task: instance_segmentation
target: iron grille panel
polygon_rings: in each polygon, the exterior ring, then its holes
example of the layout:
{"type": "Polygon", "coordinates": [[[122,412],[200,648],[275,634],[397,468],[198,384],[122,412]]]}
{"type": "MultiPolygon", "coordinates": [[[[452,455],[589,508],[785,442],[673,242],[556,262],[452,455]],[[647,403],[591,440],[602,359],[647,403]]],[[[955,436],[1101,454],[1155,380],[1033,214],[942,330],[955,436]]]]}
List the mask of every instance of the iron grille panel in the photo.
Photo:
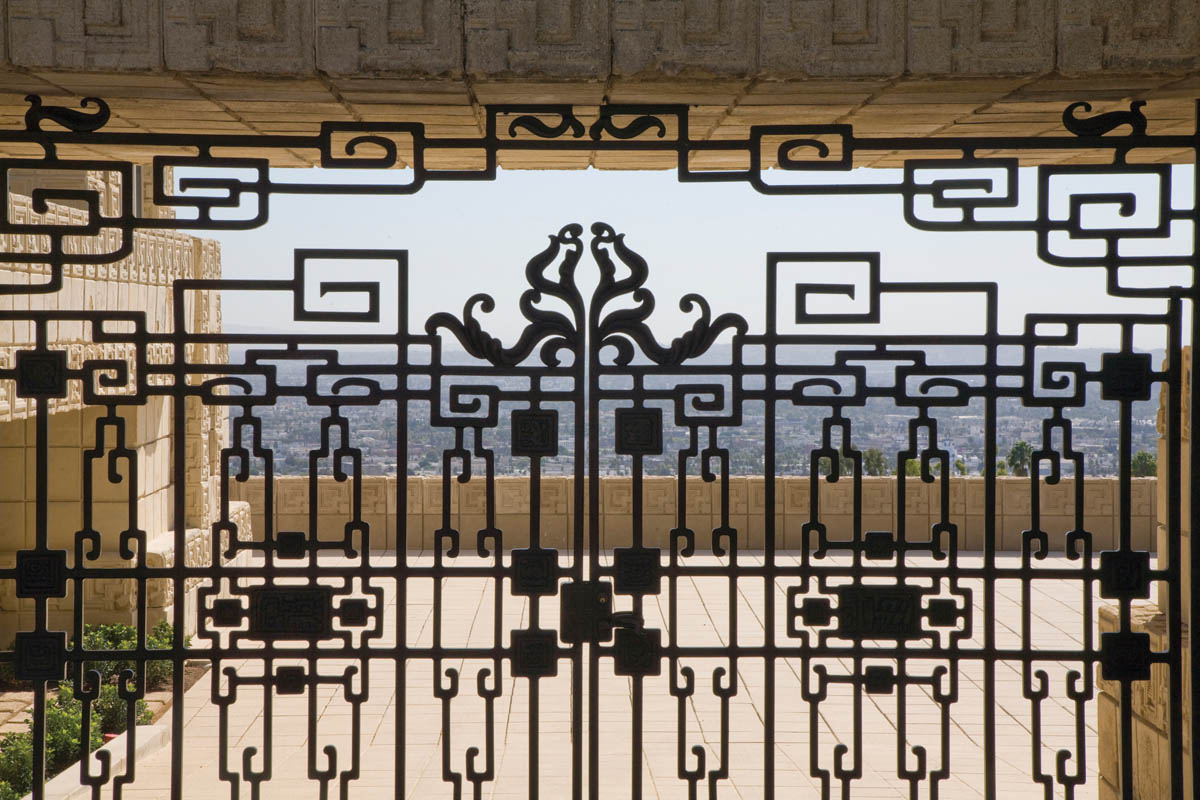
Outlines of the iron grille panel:
{"type": "MultiPolygon", "coordinates": [[[[1196,224],[1196,208],[1175,205],[1176,172],[1158,160],[1197,150],[1196,135],[1149,135],[1139,109],[1085,119],[1064,114],[1070,136],[870,138],[844,125],[755,125],[744,140],[692,140],[687,105],[604,105],[590,126],[571,106],[490,105],[481,138],[428,138],[421,123],[322,123],[316,133],[269,136],[106,132],[107,105],[83,112],[33,103],[24,130],[0,131],[4,148],[41,155],[0,159],[0,173],[33,168],[114,174],[122,190],[115,205],[91,190],[37,190],[34,211],[58,202],[83,206],[70,220],[18,222],[5,204],[0,232],[40,242],[3,255],[41,278],[0,287],[0,320],[32,324],[33,340],[0,369],[0,381],[33,419],[37,509],[33,540],[0,575],[32,612],[2,660],[33,687],[33,796],[44,797],[48,691],[67,674],[86,710],[97,701],[87,666],[107,654],[81,647],[85,585],[109,577],[133,581],[140,638],[121,686],[128,707],[144,695],[148,662],[169,660],[176,686],[170,716],[170,797],[186,796],[184,668],[191,658],[209,662],[212,701],[219,710],[220,773],[232,796],[257,796],[276,773],[269,746],[238,743],[232,727],[240,701],[257,696],[269,720],[274,696],[335,697],[349,709],[349,745],[322,745],[316,711],[306,714],[306,774],[324,796],[356,797],[373,669],[391,669],[397,689],[392,763],[397,797],[406,787],[409,684],[428,674],[441,725],[440,777],[454,795],[479,796],[499,779],[493,726],[510,676],[528,683],[528,797],[567,773],[571,796],[642,795],[646,681],[661,675],[678,706],[676,776],[691,797],[725,791],[733,768],[730,713],[752,672],[762,677],[760,770],[763,797],[775,797],[779,747],[776,672],[798,668],[811,720],[835,692],[895,698],[897,756],[881,759],[865,745],[861,713],[839,744],[797,754],[822,797],[851,796],[867,762],[885,763],[915,795],[934,796],[951,776],[952,715],[965,671],[980,674],[985,761],[980,790],[997,798],[997,669],[1016,664],[1032,714],[1030,783],[1071,797],[1085,778],[1084,717],[1100,679],[1117,682],[1122,704],[1119,771],[1129,798],[1135,773],[1129,699],[1160,665],[1166,669],[1166,727],[1173,744],[1193,732],[1197,716],[1183,705],[1197,665],[1183,637],[1182,476],[1196,455],[1184,441],[1183,357],[1197,319],[1193,287],[1121,284],[1121,269],[1148,266],[1196,267],[1196,250],[1170,256],[1130,254],[1122,245],[1169,238],[1172,224],[1196,224]],[[27,299],[61,296],[65,277],[128,257],[137,232],[240,230],[264,225],[276,195],[409,195],[436,181],[492,181],[501,153],[631,151],[674,154],[681,182],[746,182],[764,194],[819,198],[836,194],[897,196],[909,226],[924,231],[1028,231],[1036,236],[1036,256],[1054,267],[1099,267],[1113,296],[1160,300],[1159,314],[1030,314],[1020,334],[999,331],[995,282],[890,282],[875,252],[768,252],[765,329],[691,294],[680,305],[697,316],[691,327],[664,344],[646,324],[654,309],[645,259],[609,224],[565,224],[527,265],[521,308],[528,325],[511,345],[490,334],[481,314],[494,306],[488,295],[410,325],[407,306],[408,254],[402,250],[296,249],[290,280],[180,278],[171,284],[171,329],[152,331],[145,309],[99,312],[62,302],[30,310],[27,299]],[[188,563],[185,525],[172,525],[174,563],[148,562],[148,521],[138,519],[136,487],[130,487],[124,530],[94,528],[92,465],[106,466],[114,486],[141,458],[126,430],[126,414],[157,400],[166,402],[175,443],[186,441],[189,407],[225,409],[232,439],[220,450],[216,516],[204,532],[211,563],[188,563]],[[402,444],[406,408],[428,402],[431,423],[454,437],[442,454],[441,514],[428,562],[399,551],[390,563],[371,558],[385,539],[364,515],[361,460],[346,414],[353,406],[395,403],[402,444]],[[230,507],[231,486],[262,470],[267,508],[275,508],[273,454],[262,436],[262,413],[284,398],[299,398],[326,413],[310,463],[310,510],[319,502],[318,473],[349,486],[344,532],[332,539],[268,512],[265,530],[243,537],[230,507]],[[794,556],[783,557],[776,482],[776,408],[785,405],[823,409],[823,442],[812,444],[811,459],[855,486],[854,533],[847,540],[826,529],[813,469],[809,518],[794,556]],[[874,397],[914,410],[899,463],[897,503],[905,503],[907,481],[933,485],[938,492],[928,529],[864,530],[860,505],[864,453],[854,446],[852,412],[874,397]],[[1072,448],[1069,410],[1086,404],[1089,385],[1121,409],[1120,530],[1116,549],[1098,553],[1082,519],[1083,456],[1072,448]],[[1166,393],[1166,551],[1155,568],[1130,537],[1130,409],[1157,386],[1166,393]],[[1002,399],[1045,410],[1043,432],[1029,486],[1031,508],[1017,566],[998,560],[996,407],[1002,399]],[[979,561],[963,560],[951,511],[949,452],[938,446],[938,413],[974,402],[985,405],[985,549],[979,561]],[[71,399],[98,411],[84,471],[83,522],[70,552],[52,547],[48,534],[49,426],[54,403],[71,399]],[[219,289],[291,295],[295,321],[340,323],[337,334],[225,334],[191,329],[184,311],[198,294],[219,289]],[[986,305],[983,334],[950,336],[844,334],[836,326],[879,322],[882,299],[915,294],[976,294],[986,305]],[[764,406],[763,550],[752,555],[731,510],[729,435],[743,427],[748,403],[764,406]],[[612,409],[614,450],[632,465],[631,543],[607,555],[600,541],[600,420],[612,409]],[[1086,622],[1083,647],[1035,647],[1031,630],[1031,584],[1048,579],[1077,583],[1086,622]],[[376,281],[325,281],[322,291],[365,296],[365,311],[318,311],[305,305],[306,270],[318,259],[385,261],[397,271],[398,297],[387,299],[376,281]],[[630,681],[631,786],[606,788],[600,720],[603,671],[630,681]],[[496,630],[490,645],[443,642],[441,619],[452,580],[490,580],[496,630]],[[813,300],[864,291],[850,284],[794,282],[791,321],[774,291],[790,264],[861,263],[868,267],[862,311],[826,314],[813,300]],[[697,646],[681,640],[681,585],[716,579],[729,594],[726,642],[697,646]],[[511,548],[496,517],[495,447],[528,461],[529,545],[511,548]],[[666,551],[645,543],[644,460],[664,455],[677,459],[679,497],[666,551]],[[551,546],[539,524],[542,460],[559,456],[570,439],[572,517],[566,542],[551,546]],[[1065,540],[1067,566],[1044,567],[1050,544],[1040,523],[1039,488],[1057,482],[1067,461],[1077,479],[1076,519],[1065,540]],[[539,763],[539,681],[568,678],[570,763],[539,763]],[[268,172],[273,152],[313,153],[323,167],[378,170],[377,183],[275,183],[268,172]],[[1037,364],[1037,347],[1072,346],[1089,323],[1119,327],[1124,343],[1095,369],[1074,361],[1037,364]],[[1129,228],[1088,226],[1082,212],[1106,203],[1132,214],[1137,201],[1124,185],[1143,176],[1157,181],[1153,224],[1129,228]],[[147,649],[147,597],[167,586],[173,620],[195,619],[197,641],[189,648],[178,624],[170,650],[147,649]],[[477,531],[460,530],[452,520],[455,483],[469,480],[474,462],[484,463],[485,516],[477,531]],[[1074,745],[1045,763],[1039,710],[1052,701],[1070,707],[1078,726],[1074,745]],[[1131,608],[1157,582],[1168,589],[1166,648],[1132,627],[1131,608]],[[907,690],[920,690],[933,706],[938,748],[905,751],[907,690]],[[387,618],[384,582],[402,611],[420,582],[431,585],[432,640],[414,640],[403,612],[387,618]],[[997,586],[1006,580],[1021,586],[1021,643],[1003,645],[997,633],[997,586]],[[152,154],[153,203],[193,217],[144,216],[132,201],[133,159],[152,154]],[[711,526],[687,519],[686,474],[698,466],[701,479],[718,487],[711,526]],[[761,586],[761,616],[763,643],[738,639],[738,586],[761,586]],[[1112,188],[1073,195],[1065,216],[1050,208],[1051,182],[1070,176],[1106,176],[1112,188]],[[1094,164],[1037,166],[1032,186],[1023,188],[1017,172],[1022,152],[1087,152],[1094,164]],[[903,159],[899,178],[870,184],[839,180],[868,154],[903,159]],[[466,746],[451,737],[451,713],[472,691],[484,709],[478,737],[466,746]],[[980,348],[979,363],[928,365],[920,349],[934,341],[980,348]],[[483,169],[428,170],[423,155],[433,148],[482,153],[483,169]],[[52,347],[51,325],[85,325],[96,347],[80,357],[52,347]],[[708,750],[689,735],[682,720],[689,705],[709,702],[717,710],[708,750]],[[1131,347],[1139,324],[1169,331],[1165,366],[1131,347]],[[1092,587],[1119,606],[1119,630],[1092,637],[1092,587]],[[393,349],[394,365],[344,364],[337,349],[350,344],[393,349]],[[782,349],[816,344],[837,350],[831,364],[789,363],[782,349]],[[227,177],[188,179],[206,195],[177,193],[171,168],[227,170],[227,177]],[[747,169],[696,170],[692,159],[711,153],[745,156],[747,169]],[[894,385],[878,385],[863,366],[868,361],[900,361],[894,385]],[[304,385],[283,383],[273,360],[309,362],[304,385]],[[400,320],[392,333],[359,333],[394,302],[400,320]],[[585,297],[574,276],[584,260],[600,269],[599,285],[585,297]],[[501,628],[506,601],[531,598],[520,625],[501,628]],[[663,440],[668,424],[688,430],[690,447],[672,452],[663,440]],[[1057,236],[1096,243],[1091,256],[1057,251],[1057,236]],[[719,338],[731,341],[728,365],[704,360],[719,338]],[[666,598],[665,627],[645,624],[658,598],[666,598]],[[1066,664],[1064,685],[1051,687],[1049,663],[1066,664]],[[444,358],[452,344],[474,357],[466,366],[444,358]],[[56,629],[51,612],[71,611],[72,631],[56,629]],[[1033,208],[1027,218],[998,218],[989,210],[1033,208]],[[220,214],[248,200],[254,211],[239,220],[220,214]],[[106,244],[94,252],[78,252],[78,236],[106,244]],[[999,358],[1001,347],[1021,351],[1016,363],[999,358]],[[230,345],[246,349],[241,363],[227,359],[230,345]],[[707,688],[696,669],[715,661],[707,688]],[[511,428],[507,443],[495,435],[503,418],[511,428]],[[428,350],[429,361],[410,360],[412,347],[428,350]],[[93,155],[126,149],[129,161],[93,155]]],[[[138,730],[133,728],[121,771],[85,757],[78,780],[100,792],[134,783],[138,730]]],[[[187,518],[189,454],[174,447],[173,520],[187,518]]],[[[1167,778],[1179,794],[1189,765],[1174,746],[1167,778]]],[[[394,498],[404,543],[405,462],[394,498]]]]}

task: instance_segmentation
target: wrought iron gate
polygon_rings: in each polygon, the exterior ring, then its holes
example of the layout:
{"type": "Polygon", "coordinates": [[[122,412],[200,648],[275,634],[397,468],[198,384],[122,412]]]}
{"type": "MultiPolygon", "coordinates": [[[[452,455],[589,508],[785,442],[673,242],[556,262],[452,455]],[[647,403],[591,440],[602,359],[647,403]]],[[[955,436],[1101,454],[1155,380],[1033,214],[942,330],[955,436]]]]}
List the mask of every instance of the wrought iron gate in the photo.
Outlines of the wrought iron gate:
{"type": "MultiPolygon", "coordinates": [[[[454,795],[481,796],[497,779],[495,707],[516,678],[528,702],[527,796],[547,795],[546,780],[566,778],[571,797],[643,796],[646,681],[662,679],[679,712],[673,731],[676,778],[691,797],[723,792],[735,770],[757,770],[761,795],[776,796],[779,753],[799,761],[821,797],[851,796],[866,767],[891,772],[911,796],[936,796],[953,773],[956,711],[964,670],[978,670],[982,717],[980,793],[997,798],[997,669],[1013,666],[1032,714],[1030,785],[1072,797],[1086,776],[1085,716],[1095,702],[1097,671],[1120,693],[1119,773],[1128,799],[1136,779],[1131,702],[1153,675],[1162,676],[1170,750],[1160,782],[1179,795],[1196,774],[1181,746],[1195,726],[1188,689],[1196,670],[1181,621],[1200,601],[1179,591],[1186,566],[1183,493],[1193,494],[1195,457],[1186,436],[1184,351],[1197,321],[1194,287],[1123,281],[1129,268],[1197,265],[1193,234],[1182,252],[1139,254],[1196,223],[1197,207],[1168,163],[1200,148],[1195,134],[1148,135],[1139,107],[1090,119],[1064,114],[1070,136],[866,138],[839,124],[754,126],[745,140],[692,140],[686,105],[605,106],[587,113],[565,106],[489,106],[482,138],[429,138],[420,123],[324,123],[314,135],[106,133],[107,105],[92,99],[81,113],[33,99],[24,130],[0,131],[6,186],[20,169],[107,173],[120,191],[34,188],[31,218],[16,219],[10,200],[0,230],[14,246],[2,258],[32,277],[0,286],[0,320],[31,324],[32,339],[0,367],[8,402],[33,420],[35,511],[32,537],[0,571],[1,596],[24,614],[11,651],[0,657],[33,691],[33,797],[44,797],[47,706],[56,681],[82,701],[85,729],[101,691],[95,661],[129,659],[117,681],[131,719],[153,661],[169,660],[175,689],[170,716],[170,797],[187,795],[184,684],[189,659],[209,661],[222,781],[257,798],[278,775],[269,726],[261,744],[240,743],[233,725],[239,692],[259,691],[269,725],[275,698],[307,699],[305,773],[323,796],[358,796],[372,670],[391,669],[397,689],[390,763],[397,798],[405,791],[413,676],[429,674],[440,721],[439,771],[454,795]],[[520,307],[528,326],[511,346],[487,333],[488,295],[472,296],[461,313],[408,321],[404,250],[297,250],[291,280],[174,279],[166,327],[155,330],[144,307],[98,312],[64,292],[65,281],[129,257],[140,232],[244,229],[266,224],[273,195],[408,195],[432,181],[492,180],[504,152],[609,151],[671,153],[681,182],[745,181],[763,193],[794,196],[891,195],[902,198],[906,222],[923,231],[1031,231],[1047,268],[1099,267],[1111,296],[1160,300],[1160,313],[1028,315],[1019,334],[999,330],[994,282],[892,282],[878,252],[767,253],[765,330],[693,294],[680,301],[696,323],[666,344],[646,326],[655,306],[636,244],[608,224],[566,224],[528,264],[520,307]],[[1083,455],[1072,447],[1072,410],[1088,404],[1090,387],[1120,408],[1116,547],[1101,552],[1083,521],[1083,455]],[[1028,485],[1032,506],[1017,565],[998,560],[996,403],[1007,400],[1045,411],[1028,485]],[[321,438],[309,455],[309,526],[284,531],[277,522],[272,446],[262,435],[261,411],[290,396],[322,411],[321,438]],[[1165,534],[1157,568],[1131,538],[1131,407],[1165,390],[1165,534]],[[170,411],[173,561],[151,562],[147,528],[138,518],[137,452],[127,434],[128,412],[162,400],[170,411]],[[429,561],[405,555],[405,435],[410,404],[420,401],[454,443],[442,451],[441,514],[429,561]],[[396,403],[398,543],[394,560],[371,559],[385,539],[363,512],[361,455],[346,415],[351,408],[396,403]],[[854,443],[853,414],[875,397],[912,411],[897,457],[897,529],[865,530],[861,504],[864,453],[854,443]],[[965,561],[951,506],[949,452],[938,444],[939,414],[973,403],[984,406],[983,554],[965,561]],[[51,411],[74,404],[99,410],[84,429],[83,522],[69,551],[50,542],[51,411]],[[818,409],[823,441],[810,443],[809,511],[794,556],[784,554],[776,457],[778,408],[818,409]],[[982,333],[956,336],[842,333],[837,326],[878,323],[883,300],[912,293],[973,294],[986,307],[982,333]],[[290,295],[296,321],[338,323],[337,333],[241,334],[195,329],[188,311],[218,289],[290,295]],[[227,409],[232,439],[213,453],[215,512],[200,541],[207,561],[189,560],[189,415],[197,408],[227,409]],[[762,550],[748,553],[749,533],[733,522],[729,439],[748,426],[748,403],[762,411],[762,550]],[[131,580],[139,638],[133,650],[98,650],[82,645],[88,587],[99,581],[131,580]],[[306,308],[306,268],[323,259],[389,262],[400,280],[394,302],[372,281],[322,282],[320,292],[363,295],[368,310],[335,312],[306,308]],[[1039,579],[1071,583],[1084,612],[1082,646],[1034,645],[1030,588],[1039,579]],[[447,644],[440,635],[448,582],[463,577],[492,582],[492,643],[447,644]],[[610,552],[601,549],[601,452],[627,457],[632,476],[631,542],[610,552]],[[496,450],[528,464],[528,542],[514,549],[496,520],[496,450]],[[605,785],[604,680],[628,678],[630,786],[605,785]],[[649,546],[644,533],[644,459],[672,460],[678,499],[668,547],[649,546]],[[724,641],[697,646],[683,635],[682,583],[714,580],[725,589],[724,641]],[[540,522],[543,460],[569,457],[573,516],[565,547],[546,544],[540,522]],[[569,677],[569,763],[541,761],[539,684],[569,677]],[[284,151],[314,154],[323,168],[379,169],[378,183],[281,183],[269,173],[273,155],[284,151]],[[1040,522],[1039,486],[1057,483],[1072,465],[1075,519],[1061,538],[1067,561],[1041,566],[1053,543],[1040,522]],[[760,693],[755,764],[732,764],[730,715],[751,670],[760,693]],[[801,712],[812,726],[805,751],[790,753],[780,727],[777,670],[797,669],[801,712]],[[1039,359],[1039,348],[1072,348],[1083,325],[1115,326],[1123,344],[1096,364],[1039,359]],[[128,525],[105,529],[93,520],[93,464],[100,463],[114,486],[127,477],[128,525]],[[458,530],[451,517],[454,485],[483,465],[486,516],[479,530],[458,530]],[[352,487],[344,532],[331,538],[316,531],[319,474],[352,487]],[[840,537],[824,524],[818,484],[840,478],[853,483],[852,534],[840,537]],[[233,485],[264,475],[265,528],[246,537],[230,508],[233,485]],[[1045,763],[1037,719],[1051,701],[1072,710],[1075,742],[1045,763]],[[896,716],[891,752],[864,744],[863,697],[887,697],[896,716]],[[796,264],[866,264],[867,283],[781,281],[796,264]],[[1007,644],[997,632],[997,585],[1006,580],[1021,586],[1021,637],[1007,644]],[[832,693],[845,691],[854,713],[843,741],[821,743],[816,722],[832,693]],[[1134,600],[1148,598],[1155,584],[1169,620],[1162,649],[1131,621],[1134,600]],[[351,735],[340,745],[322,745],[316,702],[333,694],[347,706],[351,735]],[[910,747],[908,690],[921,689],[932,708],[935,747],[910,747]],[[467,748],[451,736],[451,714],[472,683],[485,714],[467,748]],[[431,584],[432,635],[422,643],[407,628],[407,595],[419,581],[431,584]],[[929,527],[905,530],[905,480],[936,486],[929,527]],[[169,651],[149,648],[148,599],[161,591],[176,623],[169,651]],[[712,527],[687,519],[687,474],[717,485],[712,527]],[[709,748],[689,737],[684,710],[708,698],[716,703],[709,748]],[[1088,164],[1039,165],[1032,185],[1017,173],[1023,153],[1085,153],[1088,164]],[[894,180],[839,181],[850,169],[885,155],[903,168],[894,180]],[[1105,178],[1104,189],[1068,192],[1065,212],[1051,205],[1052,182],[1077,175],[1105,178]],[[741,587],[756,586],[761,641],[739,636],[741,587]],[[1150,216],[1126,227],[1088,225],[1085,213],[1102,204],[1150,216]],[[484,164],[478,171],[426,168],[432,151],[476,152],[484,164]],[[154,204],[181,216],[144,214],[135,192],[139,159],[149,159],[154,204]],[[1167,332],[1164,366],[1132,347],[1139,325],[1167,332]],[[1118,604],[1119,629],[1094,636],[1092,593],[1118,604]],[[922,355],[933,343],[974,349],[981,357],[935,365],[922,355]],[[861,311],[816,311],[814,297],[860,292],[861,311]],[[401,313],[394,333],[356,333],[392,301],[401,313]],[[339,347],[389,348],[391,363],[347,363],[339,347]],[[748,167],[698,171],[692,160],[715,153],[745,158],[748,167]],[[55,348],[57,327],[75,325],[94,347],[55,348]],[[588,297],[575,281],[581,263],[598,267],[601,281],[588,297]],[[284,362],[308,365],[300,385],[280,379],[284,362]],[[226,170],[175,184],[171,169],[226,170]],[[1088,255],[1060,250],[1059,237],[1094,244],[1088,255]],[[868,364],[894,364],[893,381],[880,383],[868,364]],[[513,602],[527,610],[517,625],[501,622],[513,602]],[[683,430],[683,447],[664,442],[665,427],[683,430]],[[707,691],[695,663],[715,661],[707,691]],[[1066,665],[1061,685],[1050,685],[1049,664],[1066,665]],[[655,625],[648,607],[661,598],[668,605],[655,625]],[[728,359],[711,358],[716,341],[729,342],[728,359]],[[1156,188],[1140,195],[1127,186],[1145,178],[1156,188]],[[819,345],[831,358],[794,357],[819,345]],[[446,359],[452,342],[473,358],[446,359]],[[56,217],[49,203],[80,207],[56,217]],[[189,648],[182,620],[198,631],[189,648]],[[477,662],[469,677],[454,664],[477,662]]],[[[139,728],[129,730],[121,769],[87,752],[70,774],[98,793],[136,786],[139,728]]]]}

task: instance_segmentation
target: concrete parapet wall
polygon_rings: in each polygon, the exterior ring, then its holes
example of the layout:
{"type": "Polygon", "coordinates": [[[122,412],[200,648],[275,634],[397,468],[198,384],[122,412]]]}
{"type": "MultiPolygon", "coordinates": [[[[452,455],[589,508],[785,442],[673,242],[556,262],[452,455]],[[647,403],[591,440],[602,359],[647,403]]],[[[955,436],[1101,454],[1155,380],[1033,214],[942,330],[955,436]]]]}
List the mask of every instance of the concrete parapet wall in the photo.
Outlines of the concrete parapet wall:
{"type": "MultiPolygon", "coordinates": [[[[464,546],[474,546],[476,532],[486,527],[486,498],[484,481],[450,482],[450,507],[445,509],[441,477],[409,477],[402,503],[398,505],[398,478],[379,476],[362,480],[362,518],[370,525],[371,547],[428,550],[434,546],[434,532],[446,526],[460,532],[464,546]]],[[[760,477],[732,477],[729,484],[728,524],[739,531],[739,546],[748,550],[764,547],[766,481],[760,477]]],[[[1084,481],[1084,525],[1092,535],[1092,550],[1112,549],[1118,542],[1120,527],[1119,481],[1115,478],[1094,478],[1084,481]]],[[[985,481],[981,478],[951,478],[948,520],[959,528],[959,550],[983,550],[985,530],[985,481]]],[[[1031,528],[1030,478],[997,479],[997,549],[1010,551],[1022,549],[1022,532],[1031,528]]],[[[503,531],[505,547],[527,544],[530,522],[528,477],[503,477],[495,479],[495,525],[503,531]]],[[[630,544],[633,529],[631,477],[601,478],[600,544],[606,548],[630,544]]],[[[567,547],[575,523],[572,479],[556,477],[541,479],[541,541],[548,546],[567,547]]],[[[810,479],[806,477],[777,478],[775,505],[780,547],[803,547],[802,527],[811,519],[810,479]]],[[[680,525],[675,478],[653,477],[644,479],[644,535],[646,544],[667,547],[671,530],[680,525]]],[[[710,548],[712,530],[722,524],[721,485],[693,479],[686,483],[685,525],[696,532],[697,547],[710,548]]],[[[1040,485],[1041,525],[1053,550],[1064,550],[1067,531],[1074,529],[1074,483],[1068,479],[1055,486],[1040,485]]],[[[865,530],[898,530],[900,524],[896,477],[863,478],[861,519],[865,530]]],[[[351,520],[352,484],[321,476],[317,485],[316,529],[322,538],[340,537],[351,520]]],[[[308,478],[277,477],[274,494],[275,530],[311,531],[308,478]]],[[[931,526],[940,521],[940,485],[905,480],[904,525],[910,539],[928,538],[931,526]]],[[[853,484],[849,478],[833,483],[819,481],[818,518],[833,538],[848,539],[853,525],[853,484]]],[[[1134,548],[1155,549],[1156,479],[1133,479],[1131,529],[1134,548]]],[[[245,483],[231,482],[231,497],[249,502],[256,536],[266,532],[264,479],[256,476],[245,483]]]]}

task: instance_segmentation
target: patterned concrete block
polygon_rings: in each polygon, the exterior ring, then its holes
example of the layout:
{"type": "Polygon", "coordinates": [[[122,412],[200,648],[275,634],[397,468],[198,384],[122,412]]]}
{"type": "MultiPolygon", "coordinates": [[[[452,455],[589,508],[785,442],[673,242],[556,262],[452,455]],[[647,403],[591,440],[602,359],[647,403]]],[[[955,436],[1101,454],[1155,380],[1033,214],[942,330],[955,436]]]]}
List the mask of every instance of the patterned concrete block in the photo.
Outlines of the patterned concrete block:
{"type": "Polygon", "coordinates": [[[715,75],[752,75],[757,67],[758,32],[757,4],[749,0],[716,3],[672,2],[656,2],[649,0],[612,0],[612,71],[618,75],[635,75],[641,73],[676,74],[689,67],[715,75]]]}
{"type": "Polygon", "coordinates": [[[556,78],[593,78],[609,73],[611,66],[610,3],[606,0],[565,0],[559,3],[545,4],[527,0],[470,0],[465,7],[465,60],[467,74],[474,76],[515,74],[546,76],[556,78]]]}
{"type": "Polygon", "coordinates": [[[83,3],[65,1],[9,0],[5,9],[10,48],[8,55],[14,65],[25,67],[47,67],[98,70],[156,70],[162,67],[161,10],[159,0],[105,0],[83,3]]]}
{"type": "Polygon", "coordinates": [[[889,76],[901,74],[905,68],[905,49],[901,39],[904,23],[902,6],[880,0],[857,0],[847,3],[836,3],[831,0],[762,0],[759,9],[760,40],[759,59],[760,70],[770,75],[853,76],[889,76]]]}
{"type": "Polygon", "coordinates": [[[353,0],[347,3],[322,0],[316,4],[316,67],[328,73],[344,75],[390,73],[454,76],[461,74],[463,65],[463,5],[455,0],[423,0],[407,3],[385,2],[378,0],[353,0]]]}
{"type": "Polygon", "coordinates": [[[907,61],[910,70],[917,73],[1015,74],[1044,72],[1054,67],[1055,10],[1052,5],[1028,0],[1015,0],[986,4],[919,0],[908,5],[908,32],[907,61]]]}
{"type": "Polygon", "coordinates": [[[1137,15],[1122,13],[1102,0],[1087,0],[1083,2],[1063,4],[1058,9],[1058,66],[1063,72],[1072,73],[1116,67],[1132,71],[1167,68],[1194,69],[1200,56],[1200,23],[1189,0],[1155,0],[1139,5],[1137,15]]]}
{"type": "Polygon", "coordinates": [[[181,0],[163,0],[163,60],[167,69],[195,71],[222,70],[275,74],[311,74],[315,65],[313,5],[297,0],[203,0],[194,3],[181,0]]]}

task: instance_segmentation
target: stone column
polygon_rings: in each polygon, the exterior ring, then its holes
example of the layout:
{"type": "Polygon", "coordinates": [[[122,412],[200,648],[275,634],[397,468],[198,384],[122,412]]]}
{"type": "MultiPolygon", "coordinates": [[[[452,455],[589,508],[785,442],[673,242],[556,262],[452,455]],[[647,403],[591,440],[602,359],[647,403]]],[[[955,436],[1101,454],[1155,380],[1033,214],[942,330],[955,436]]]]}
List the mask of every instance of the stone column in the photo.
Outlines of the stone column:
{"type": "MultiPolygon", "coordinates": [[[[189,398],[187,402],[185,448],[187,493],[186,527],[206,529],[219,517],[219,488],[218,475],[221,449],[228,444],[228,410],[221,406],[207,406],[197,398],[189,398]]],[[[206,291],[193,293],[186,300],[189,329],[196,332],[220,332],[222,324],[219,293],[206,291]]],[[[191,277],[213,279],[221,277],[219,243],[208,240],[194,239],[192,243],[191,277]]],[[[190,361],[205,363],[225,363],[229,357],[227,344],[190,345],[188,356],[190,361]]],[[[203,375],[192,378],[196,383],[210,376],[203,375]]]]}
{"type": "MultiPolygon", "coordinates": [[[[1179,436],[1181,441],[1181,473],[1178,477],[1184,489],[1181,493],[1181,557],[1182,617],[1183,624],[1190,624],[1190,601],[1191,577],[1190,554],[1190,533],[1191,495],[1187,488],[1190,484],[1190,411],[1192,376],[1192,355],[1190,347],[1184,347],[1182,361],[1184,390],[1182,399],[1181,420],[1179,436]]],[[[1165,391],[1161,396],[1157,422],[1158,439],[1157,458],[1159,479],[1158,484],[1158,520],[1157,531],[1160,566],[1164,564],[1168,546],[1168,483],[1165,479],[1166,466],[1169,461],[1167,414],[1168,395],[1165,391]]]]}
{"type": "MultiPolygon", "coordinates": [[[[1161,391],[1158,418],[1157,542],[1158,568],[1166,568],[1169,555],[1169,437],[1179,435],[1181,442],[1181,474],[1174,477],[1181,482],[1181,556],[1179,589],[1182,594],[1182,618],[1178,621],[1170,620],[1168,590],[1160,585],[1156,601],[1134,601],[1131,617],[1131,630],[1150,635],[1151,651],[1167,651],[1172,623],[1182,626],[1184,791],[1172,793],[1170,783],[1170,759],[1174,743],[1170,741],[1170,678],[1167,664],[1152,664],[1150,680],[1133,682],[1131,703],[1135,800],[1156,800],[1191,796],[1191,748],[1190,744],[1191,698],[1188,625],[1191,594],[1190,543],[1190,442],[1191,348],[1183,348],[1183,392],[1180,431],[1168,430],[1169,392],[1161,391]]],[[[1114,800],[1122,796],[1120,781],[1121,728],[1120,683],[1102,680],[1102,670],[1097,666],[1100,800],[1114,800]]],[[[1119,631],[1119,607],[1106,604],[1099,609],[1099,629],[1101,633],[1119,631]]]]}

